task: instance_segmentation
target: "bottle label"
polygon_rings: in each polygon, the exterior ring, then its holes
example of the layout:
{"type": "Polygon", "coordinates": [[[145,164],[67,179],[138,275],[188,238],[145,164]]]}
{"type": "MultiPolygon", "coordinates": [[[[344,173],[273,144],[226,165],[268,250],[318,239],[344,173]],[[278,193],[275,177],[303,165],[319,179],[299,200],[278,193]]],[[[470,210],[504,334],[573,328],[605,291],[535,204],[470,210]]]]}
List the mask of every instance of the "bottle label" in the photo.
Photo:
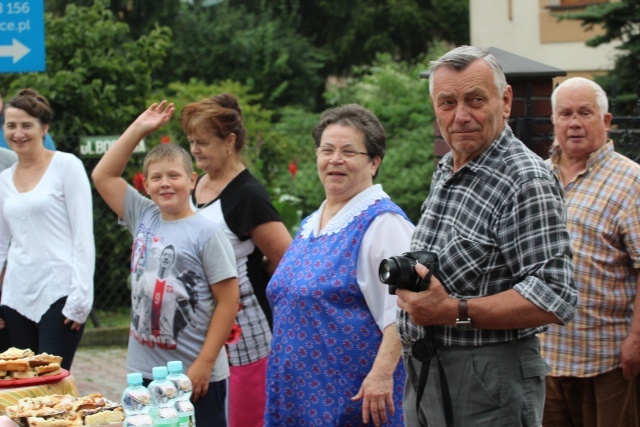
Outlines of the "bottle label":
{"type": "Polygon", "coordinates": [[[179,424],[180,427],[196,427],[195,418],[193,414],[186,415],[184,414],[181,414],[179,424]]]}
{"type": "Polygon", "coordinates": [[[133,411],[140,411],[144,408],[150,405],[150,396],[148,391],[144,388],[130,388],[127,389],[122,402],[125,408],[129,409],[133,411]]]}
{"type": "Polygon", "coordinates": [[[176,389],[172,382],[168,382],[166,383],[154,384],[154,386],[149,388],[152,395],[152,399],[154,404],[159,406],[160,405],[166,403],[171,399],[176,398],[176,389]]]}
{"type": "Polygon", "coordinates": [[[178,392],[187,393],[191,392],[192,390],[192,385],[188,377],[184,378],[172,379],[178,390],[178,392]]]}
{"type": "Polygon", "coordinates": [[[176,403],[176,408],[179,413],[181,413],[190,414],[194,412],[194,407],[190,400],[182,400],[177,402],[176,403]]]}
{"type": "Polygon", "coordinates": [[[163,419],[176,420],[179,416],[177,411],[175,408],[171,407],[159,407],[158,410],[156,417],[157,420],[163,419]]]}
{"type": "Polygon", "coordinates": [[[177,396],[177,391],[175,385],[170,381],[161,379],[152,381],[148,387],[152,397],[152,413],[154,420],[154,425],[166,427],[179,427],[179,416],[176,408],[175,407],[175,399],[177,396]]]}
{"type": "Polygon", "coordinates": [[[137,414],[139,415],[134,415],[126,418],[123,427],[153,427],[154,423],[152,417],[146,414],[137,414]]]}

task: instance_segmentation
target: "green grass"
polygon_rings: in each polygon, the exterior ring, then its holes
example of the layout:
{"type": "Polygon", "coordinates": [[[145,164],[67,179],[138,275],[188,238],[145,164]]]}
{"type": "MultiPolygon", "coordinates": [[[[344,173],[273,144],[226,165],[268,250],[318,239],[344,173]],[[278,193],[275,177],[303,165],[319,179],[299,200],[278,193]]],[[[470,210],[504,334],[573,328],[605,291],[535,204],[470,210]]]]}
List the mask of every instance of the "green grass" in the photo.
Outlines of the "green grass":
{"type": "MultiPolygon", "coordinates": [[[[126,307],[124,308],[119,308],[111,310],[94,310],[93,312],[99,323],[101,328],[120,327],[128,327],[130,322],[130,308],[126,307]]],[[[86,324],[86,328],[94,328],[96,327],[91,317],[89,317],[86,324]]]]}

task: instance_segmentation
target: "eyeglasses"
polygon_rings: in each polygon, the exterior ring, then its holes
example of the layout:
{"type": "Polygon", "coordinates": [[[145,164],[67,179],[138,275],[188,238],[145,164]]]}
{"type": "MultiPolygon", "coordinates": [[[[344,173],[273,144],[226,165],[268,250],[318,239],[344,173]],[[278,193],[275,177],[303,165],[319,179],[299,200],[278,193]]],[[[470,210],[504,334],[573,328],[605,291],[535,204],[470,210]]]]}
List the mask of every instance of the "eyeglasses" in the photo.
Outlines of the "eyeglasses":
{"type": "Polygon", "coordinates": [[[349,158],[353,158],[357,155],[369,155],[369,152],[362,152],[349,148],[338,150],[335,148],[328,146],[321,146],[316,149],[316,153],[319,158],[325,159],[329,159],[333,157],[336,152],[338,152],[340,157],[344,159],[349,158]]]}

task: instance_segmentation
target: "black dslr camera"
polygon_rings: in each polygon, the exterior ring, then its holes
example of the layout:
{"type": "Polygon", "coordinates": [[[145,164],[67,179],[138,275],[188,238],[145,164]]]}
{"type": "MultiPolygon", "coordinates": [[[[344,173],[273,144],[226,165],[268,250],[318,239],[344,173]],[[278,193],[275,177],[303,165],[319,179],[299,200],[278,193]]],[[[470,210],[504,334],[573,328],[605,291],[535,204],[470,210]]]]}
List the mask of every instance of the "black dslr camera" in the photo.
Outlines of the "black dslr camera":
{"type": "Polygon", "coordinates": [[[395,256],[382,260],[379,267],[379,277],[382,283],[389,285],[389,294],[395,295],[397,289],[405,289],[416,292],[420,292],[427,289],[432,275],[438,276],[438,257],[436,253],[425,251],[404,252],[401,256],[395,256]],[[415,267],[418,262],[428,268],[429,272],[424,280],[416,273],[415,267]]]}

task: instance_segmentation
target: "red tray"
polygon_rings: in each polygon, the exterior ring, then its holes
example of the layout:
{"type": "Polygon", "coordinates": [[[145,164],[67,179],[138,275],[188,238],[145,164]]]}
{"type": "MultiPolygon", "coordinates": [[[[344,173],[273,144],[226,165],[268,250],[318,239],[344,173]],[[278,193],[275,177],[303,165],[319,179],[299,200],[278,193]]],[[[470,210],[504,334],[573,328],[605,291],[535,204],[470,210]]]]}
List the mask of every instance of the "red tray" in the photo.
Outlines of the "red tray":
{"type": "Polygon", "coordinates": [[[22,379],[0,380],[0,388],[11,388],[29,386],[46,384],[56,382],[70,375],[70,371],[63,369],[59,374],[46,376],[40,376],[29,378],[22,379]]]}

